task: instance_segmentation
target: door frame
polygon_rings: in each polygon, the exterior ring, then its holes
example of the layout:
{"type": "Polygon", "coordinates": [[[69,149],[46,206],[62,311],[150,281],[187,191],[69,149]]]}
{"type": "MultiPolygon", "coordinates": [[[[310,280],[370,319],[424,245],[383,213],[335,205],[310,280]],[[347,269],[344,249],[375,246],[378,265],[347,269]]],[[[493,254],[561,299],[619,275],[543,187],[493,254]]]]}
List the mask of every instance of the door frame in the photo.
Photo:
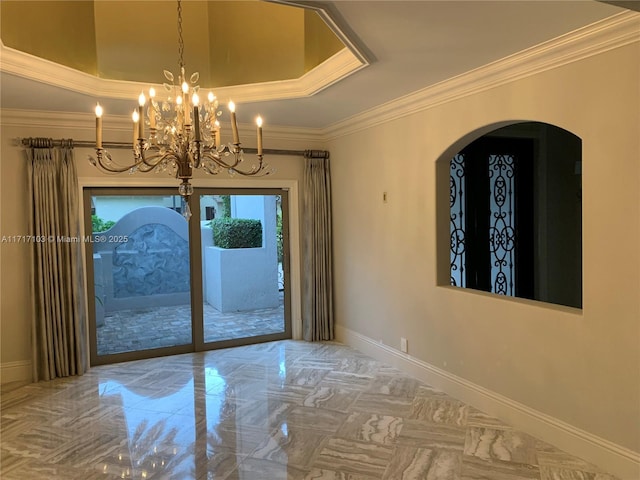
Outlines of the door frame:
{"type": "MultiPolygon", "coordinates": [[[[225,179],[206,177],[192,179],[193,188],[214,189],[267,189],[284,190],[288,192],[289,243],[289,300],[291,331],[291,338],[295,340],[302,340],[301,287],[300,208],[299,181],[288,179],[275,180],[262,178],[246,179],[225,179]]],[[[134,175],[128,176],[120,175],[108,177],[78,177],[78,190],[80,198],[84,199],[84,190],[92,188],[148,188],[172,189],[174,194],[178,192],[175,178],[153,178],[142,175],[134,175]]],[[[89,312],[96,307],[93,293],[88,291],[88,282],[85,281],[85,292],[87,300],[85,304],[85,321],[87,349],[91,351],[89,342],[96,339],[90,339],[89,312]]],[[[80,204],[81,231],[83,238],[92,232],[87,233],[91,228],[85,224],[85,203],[83,200],[80,204]]],[[[87,248],[82,248],[83,271],[86,280],[93,272],[93,264],[88,269],[87,248]]],[[[192,345],[178,347],[175,353],[169,353],[164,349],[162,355],[185,353],[194,351],[192,345]]],[[[111,356],[113,362],[126,361],[132,359],[126,357],[129,353],[122,353],[123,358],[111,356]]],[[[98,365],[94,358],[91,358],[91,365],[98,365]]],[[[148,350],[144,352],[153,352],[153,350],[148,350]]]]}
{"type": "MultiPolygon", "coordinates": [[[[204,315],[202,311],[204,299],[203,282],[192,282],[191,295],[191,308],[202,321],[194,323],[193,336],[196,351],[200,351],[259,343],[267,341],[292,338],[291,297],[290,293],[291,289],[289,253],[286,247],[290,248],[289,227],[289,193],[287,189],[263,188],[227,188],[201,187],[194,190],[190,204],[193,219],[201,218],[200,204],[197,200],[202,195],[280,195],[282,199],[283,221],[283,236],[285,248],[283,254],[283,269],[285,277],[284,290],[284,316],[285,330],[280,334],[269,334],[237,339],[231,339],[214,342],[206,342],[204,338],[204,315]]],[[[191,252],[190,258],[191,264],[191,271],[201,271],[203,259],[202,260],[201,230],[199,221],[191,221],[189,225],[189,235],[192,242],[190,246],[191,252]]]]}

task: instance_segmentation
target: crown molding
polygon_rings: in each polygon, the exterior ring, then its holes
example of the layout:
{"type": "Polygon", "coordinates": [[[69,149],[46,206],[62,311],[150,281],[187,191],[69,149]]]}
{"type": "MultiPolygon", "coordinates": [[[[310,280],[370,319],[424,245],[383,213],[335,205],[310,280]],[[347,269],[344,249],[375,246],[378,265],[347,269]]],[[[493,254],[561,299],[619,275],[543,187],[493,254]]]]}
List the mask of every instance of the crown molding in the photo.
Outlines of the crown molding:
{"type": "Polygon", "coordinates": [[[612,16],[537,45],[486,65],[396,99],[331,125],[323,130],[326,140],[331,140],[382,124],[396,119],[527,77],[599,54],[629,44],[640,41],[640,13],[627,11],[612,16]]]}
{"type": "Polygon", "coordinates": [[[350,27],[343,21],[338,13],[333,9],[331,9],[331,5],[322,5],[315,1],[285,0],[263,0],[269,3],[281,4],[314,11],[319,15],[327,26],[333,33],[351,52],[364,67],[372,63],[373,55],[367,51],[366,47],[355,40],[356,36],[350,31],[350,27]]]}
{"type": "MultiPolygon", "coordinates": [[[[88,129],[94,131],[95,127],[95,114],[87,113],[41,111],[4,108],[0,110],[0,126],[5,127],[48,128],[49,129],[53,126],[64,129],[88,129]]],[[[129,118],[129,125],[132,123],[129,118]]],[[[127,130],[131,129],[130,125],[127,130]]]]}
{"type": "MultiPolygon", "coordinates": [[[[0,69],[4,72],[49,85],[98,98],[125,99],[137,98],[140,91],[152,85],[160,92],[163,88],[163,83],[153,84],[106,79],[100,78],[6,46],[0,41],[0,69]]],[[[219,99],[242,98],[244,102],[253,102],[297,98],[311,96],[361,69],[368,65],[357,56],[348,48],[344,48],[325,61],[300,77],[295,79],[214,88],[219,99]]],[[[157,78],[161,78],[160,70],[157,78]]]]}
{"type": "MultiPolygon", "coordinates": [[[[285,80],[227,87],[216,88],[216,94],[220,99],[233,98],[242,98],[243,102],[253,102],[299,98],[308,97],[313,95],[367,66],[368,64],[362,63],[348,48],[344,48],[322,63],[297,79],[285,80]]],[[[131,93],[125,98],[132,98],[131,93]]],[[[136,91],[140,90],[139,86],[136,91]]]]}
{"type": "MultiPolygon", "coordinates": [[[[95,114],[86,113],[38,111],[14,109],[1,109],[0,114],[0,127],[40,128],[51,130],[52,126],[63,130],[86,131],[87,138],[79,138],[75,139],[93,141],[95,133],[95,114]]],[[[276,141],[296,141],[308,143],[322,143],[324,139],[322,130],[317,128],[294,127],[271,125],[263,130],[264,139],[276,141]]],[[[132,127],[131,117],[121,115],[117,116],[113,115],[104,121],[104,132],[130,132],[132,127]]],[[[248,123],[239,123],[240,137],[253,139],[255,135],[255,125],[248,123]]]]}

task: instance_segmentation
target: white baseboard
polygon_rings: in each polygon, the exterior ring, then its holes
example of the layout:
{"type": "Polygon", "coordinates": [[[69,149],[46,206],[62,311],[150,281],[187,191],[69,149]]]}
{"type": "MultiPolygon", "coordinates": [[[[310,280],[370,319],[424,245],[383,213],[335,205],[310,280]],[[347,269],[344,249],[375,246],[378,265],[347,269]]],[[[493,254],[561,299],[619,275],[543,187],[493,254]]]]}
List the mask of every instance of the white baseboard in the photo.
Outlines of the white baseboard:
{"type": "Polygon", "coordinates": [[[391,365],[424,382],[501,420],[517,429],[530,434],[571,454],[586,460],[619,477],[623,480],[640,480],[640,454],[564,422],[455,375],[342,326],[336,325],[336,339],[378,360],[391,365]]]}
{"type": "Polygon", "coordinates": [[[26,361],[21,361],[7,362],[0,364],[0,383],[3,384],[19,381],[28,382],[32,382],[32,365],[31,361],[24,360],[26,361]]]}

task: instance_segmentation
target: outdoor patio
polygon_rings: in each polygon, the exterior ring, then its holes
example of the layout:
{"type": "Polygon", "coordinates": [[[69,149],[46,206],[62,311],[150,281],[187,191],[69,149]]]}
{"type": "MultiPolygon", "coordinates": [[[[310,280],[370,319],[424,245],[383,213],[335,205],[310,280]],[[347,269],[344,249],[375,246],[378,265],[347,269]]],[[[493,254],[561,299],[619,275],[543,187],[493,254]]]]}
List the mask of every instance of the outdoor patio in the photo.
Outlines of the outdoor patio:
{"type": "MultiPolygon", "coordinates": [[[[149,306],[149,307],[121,311],[105,314],[104,325],[97,327],[97,354],[103,355],[187,344],[191,344],[191,309],[189,305],[163,307],[149,306]]],[[[278,307],[241,312],[221,313],[208,304],[204,303],[204,341],[210,342],[284,332],[284,305],[283,292],[280,292],[280,301],[278,307]]]]}

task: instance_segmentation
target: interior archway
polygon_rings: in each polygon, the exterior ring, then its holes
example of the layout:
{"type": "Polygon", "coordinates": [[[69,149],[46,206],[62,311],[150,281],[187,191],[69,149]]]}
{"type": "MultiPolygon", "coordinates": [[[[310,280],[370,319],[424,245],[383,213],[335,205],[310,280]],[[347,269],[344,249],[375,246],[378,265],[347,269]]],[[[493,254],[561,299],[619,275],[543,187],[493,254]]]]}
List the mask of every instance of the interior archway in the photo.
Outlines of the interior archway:
{"type": "Polygon", "coordinates": [[[438,281],[440,285],[447,285],[578,308],[582,308],[582,199],[581,184],[582,150],[580,138],[571,132],[547,123],[519,121],[490,125],[469,133],[449,147],[438,160],[437,187],[438,211],[438,281]]]}

